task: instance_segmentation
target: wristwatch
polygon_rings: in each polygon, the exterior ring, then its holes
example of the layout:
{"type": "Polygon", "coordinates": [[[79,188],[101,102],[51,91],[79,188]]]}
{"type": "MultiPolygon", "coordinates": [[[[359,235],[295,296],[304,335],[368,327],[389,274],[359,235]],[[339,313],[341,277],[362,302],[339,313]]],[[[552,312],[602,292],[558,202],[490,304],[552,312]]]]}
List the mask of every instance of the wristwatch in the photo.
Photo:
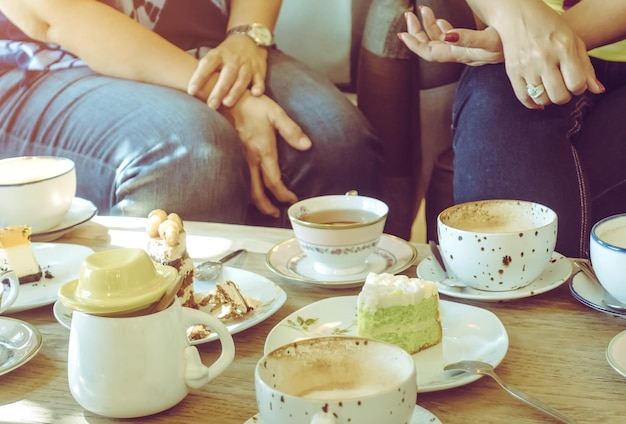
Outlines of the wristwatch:
{"type": "Polygon", "coordinates": [[[258,23],[254,23],[250,24],[237,26],[232,28],[227,31],[227,35],[238,34],[242,34],[246,35],[252,39],[258,46],[267,47],[271,47],[275,45],[274,35],[270,29],[263,25],[258,23]]]}

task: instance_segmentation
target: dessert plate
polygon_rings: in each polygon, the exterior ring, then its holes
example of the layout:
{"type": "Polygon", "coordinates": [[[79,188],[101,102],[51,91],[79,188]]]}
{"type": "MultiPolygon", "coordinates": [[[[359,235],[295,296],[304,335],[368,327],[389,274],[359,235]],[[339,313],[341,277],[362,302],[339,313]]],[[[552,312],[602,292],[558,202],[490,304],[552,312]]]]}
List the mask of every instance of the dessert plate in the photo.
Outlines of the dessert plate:
{"type": "MultiPolygon", "coordinates": [[[[411,418],[408,424],[441,424],[441,421],[433,414],[429,411],[422,407],[416,405],[411,418]]],[[[264,424],[258,413],[255,416],[247,420],[244,424],[264,424]]]]}
{"type": "Polygon", "coordinates": [[[586,306],[601,312],[624,318],[626,318],[626,311],[615,310],[603,304],[603,289],[596,283],[590,279],[582,272],[578,272],[571,279],[569,287],[573,297],[586,306]]]}
{"type": "Polygon", "coordinates": [[[31,234],[31,240],[34,241],[43,242],[55,240],[59,238],[64,234],[76,226],[77,226],[88,221],[98,213],[97,207],[91,202],[81,198],[75,197],[73,200],[68,212],[59,225],[43,232],[31,234]]]}
{"type": "Polygon", "coordinates": [[[606,357],[611,367],[621,375],[626,377],[626,331],[623,331],[618,334],[609,342],[606,353],[606,357]]]}
{"type": "Polygon", "coordinates": [[[350,275],[340,275],[336,276],[319,274],[314,270],[312,261],[301,249],[297,240],[293,238],[282,242],[274,246],[266,255],[266,264],[270,270],[280,276],[293,281],[302,282],[329,288],[342,288],[353,287],[362,285],[369,272],[381,273],[385,272],[393,274],[403,271],[413,263],[417,257],[417,250],[412,244],[400,238],[391,235],[383,234],[375,251],[366,261],[368,266],[363,272],[350,275]]]}
{"type": "MultiPolygon", "coordinates": [[[[268,279],[258,274],[240,269],[224,266],[220,277],[220,281],[230,280],[236,283],[245,297],[255,300],[258,304],[253,311],[242,320],[224,322],[232,335],[254,326],[265,320],[279,310],[286,300],[286,293],[277,285],[268,279]]],[[[58,301],[54,304],[53,313],[58,322],[68,329],[70,329],[73,311],[58,301]]],[[[201,293],[207,293],[215,289],[215,281],[211,282],[195,280],[194,285],[194,291],[201,293]]],[[[189,341],[193,346],[219,339],[216,333],[212,333],[205,338],[189,341]]]]}
{"type": "Polygon", "coordinates": [[[80,245],[61,243],[32,243],[34,254],[44,274],[40,281],[20,285],[18,296],[14,303],[4,314],[14,313],[54,303],[57,299],[59,288],[64,284],[78,278],[81,264],[84,258],[93,253],[93,249],[80,245]]]}
{"type": "MultiPolygon", "coordinates": [[[[442,370],[444,366],[450,363],[466,359],[475,359],[490,363],[495,367],[503,360],[508,349],[508,336],[503,324],[492,312],[484,309],[459,303],[440,300],[443,334],[442,343],[413,355],[417,370],[418,392],[423,393],[453,388],[478,380],[481,376],[442,370]]],[[[265,354],[285,344],[308,338],[335,335],[356,335],[356,324],[357,296],[342,296],[324,299],[306,306],[283,319],[271,330],[266,339],[264,350],[265,354]]]]}
{"type": "Polygon", "coordinates": [[[462,299],[499,302],[534,296],[551,290],[561,285],[570,277],[572,270],[571,262],[564,256],[555,252],[552,257],[545,270],[528,286],[515,290],[497,292],[480,290],[467,287],[452,287],[443,283],[446,277],[435,262],[435,259],[431,256],[426,258],[418,264],[416,271],[418,277],[428,280],[436,282],[440,293],[453,297],[462,299]]]}
{"type": "Polygon", "coordinates": [[[43,341],[41,333],[32,325],[23,321],[7,317],[0,317],[0,376],[20,367],[29,361],[37,354],[41,347],[43,341]]]}

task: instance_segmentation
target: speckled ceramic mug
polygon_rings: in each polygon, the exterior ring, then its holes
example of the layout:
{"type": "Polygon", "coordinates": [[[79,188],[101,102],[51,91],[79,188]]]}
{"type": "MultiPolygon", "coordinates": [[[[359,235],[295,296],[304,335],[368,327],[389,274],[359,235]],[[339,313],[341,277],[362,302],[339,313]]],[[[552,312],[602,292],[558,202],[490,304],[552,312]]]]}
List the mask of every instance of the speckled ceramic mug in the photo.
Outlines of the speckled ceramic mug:
{"type": "Polygon", "coordinates": [[[262,423],[283,424],[301,423],[324,424],[370,423],[405,424],[410,422],[415,406],[417,394],[416,371],[413,359],[407,352],[397,346],[384,342],[355,337],[322,337],[299,341],[278,348],[264,356],[258,363],[255,370],[255,382],[257,402],[262,423]]]}
{"type": "Polygon", "coordinates": [[[507,291],[522,288],[533,282],[547,266],[553,255],[557,236],[557,214],[551,209],[541,204],[527,201],[494,199],[457,204],[446,209],[439,214],[437,222],[438,237],[443,259],[450,279],[476,289],[488,291],[507,291]]]}

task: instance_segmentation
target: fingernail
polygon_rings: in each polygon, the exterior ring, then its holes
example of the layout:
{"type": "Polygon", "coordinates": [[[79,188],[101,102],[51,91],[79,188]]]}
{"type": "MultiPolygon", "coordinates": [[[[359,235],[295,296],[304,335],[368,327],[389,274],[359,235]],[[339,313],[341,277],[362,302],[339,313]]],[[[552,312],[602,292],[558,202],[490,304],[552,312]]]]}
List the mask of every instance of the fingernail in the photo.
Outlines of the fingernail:
{"type": "Polygon", "coordinates": [[[217,110],[219,107],[220,106],[218,101],[215,99],[209,99],[209,101],[207,103],[210,108],[217,110]]]}
{"type": "Polygon", "coordinates": [[[601,90],[601,91],[603,94],[606,90],[605,86],[598,80],[596,78],[596,81],[601,90]]]}
{"type": "Polygon", "coordinates": [[[444,41],[454,43],[459,41],[460,37],[458,33],[454,32],[449,32],[445,34],[445,36],[444,41]]]}

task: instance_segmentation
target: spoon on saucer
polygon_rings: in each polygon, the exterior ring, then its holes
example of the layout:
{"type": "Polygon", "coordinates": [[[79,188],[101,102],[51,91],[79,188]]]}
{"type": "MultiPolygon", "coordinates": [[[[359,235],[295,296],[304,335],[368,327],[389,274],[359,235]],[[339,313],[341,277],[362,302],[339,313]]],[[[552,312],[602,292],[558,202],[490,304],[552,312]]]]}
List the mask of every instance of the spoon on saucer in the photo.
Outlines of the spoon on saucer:
{"type": "Polygon", "coordinates": [[[430,240],[429,245],[430,249],[436,264],[437,264],[440,272],[443,277],[440,282],[445,285],[450,287],[457,288],[466,288],[467,286],[461,283],[455,282],[448,278],[447,270],[439,249],[438,245],[434,241],[430,240]]]}
{"type": "Polygon", "coordinates": [[[549,406],[514,387],[507,384],[498,377],[492,365],[481,361],[464,360],[459,362],[450,364],[445,366],[443,370],[461,370],[465,372],[477,375],[486,375],[492,378],[504,389],[516,398],[564,423],[575,423],[572,419],[550,406],[549,406]]]}
{"type": "Polygon", "coordinates": [[[626,305],[613,297],[602,285],[595,273],[589,261],[584,259],[573,259],[574,264],[589,278],[593,281],[602,289],[603,293],[603,301],[604,305],[610,308],[621,312],[626,311],[626,305]]]}
{"type": "Polygon", "coordinates": [[[207,261],[200,264],[196,267],[194,273],[197,278],[204,281],[210,281],[216,278],[220,273],[222,269],[224,263],[234,258],[240,254],[246,252],[246,249],[239,249],[232,252],[227,255],[216,261],[207,261]]]}

